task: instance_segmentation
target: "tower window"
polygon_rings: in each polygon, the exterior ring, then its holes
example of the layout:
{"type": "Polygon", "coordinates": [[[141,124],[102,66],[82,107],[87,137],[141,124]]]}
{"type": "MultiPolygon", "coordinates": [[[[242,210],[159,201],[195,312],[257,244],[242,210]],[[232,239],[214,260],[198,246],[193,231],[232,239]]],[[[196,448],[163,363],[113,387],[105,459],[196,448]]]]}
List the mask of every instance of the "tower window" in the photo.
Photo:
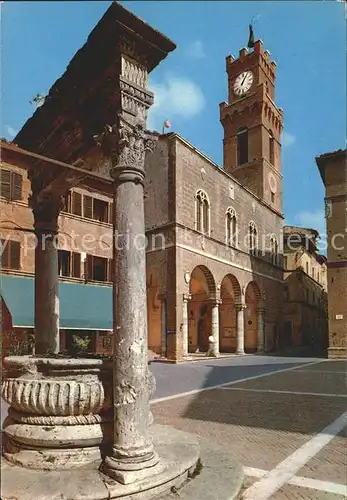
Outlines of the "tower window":
{"type": "Polygon", "coordinates": [[[207,196],[205,192],[201,190],[199,190],[196,195],[196,230],[206,234],[209,232],[209,202],[207,196]]]}
{"type": "Polygon", "coordinates": [[[249,225],[249,250],[251,254],[256,254],[257,244],[257,231],[255,223],[252,220],[249,225]]]}
{"type": "Polygon", "coordinates": [[[271,260],[273,265],[277,265],[278,263],[278,243],[277,239],[274,235],[272,236],[271,237],[270,242],[271,260]]]}
{"type": "Polygon", "coordinates": [[[241,128],[237,133],[237,165],[241,165],[248,162],[248,129],[246,128],[241,128]]]}
{"type": "Polygon", "coordinates": [[[274,157],[274,139],[271,129],[269,132],[269,160],[272,165],[274,165],[275,158],[274,157]]]}
{"type": "Polygon", "coordinates": [[[233,208],[229,207],[227,210],[226,215],[226,240],[227,245],[233,246],[237,246],[237,222],[235,210],[233,208]]]}

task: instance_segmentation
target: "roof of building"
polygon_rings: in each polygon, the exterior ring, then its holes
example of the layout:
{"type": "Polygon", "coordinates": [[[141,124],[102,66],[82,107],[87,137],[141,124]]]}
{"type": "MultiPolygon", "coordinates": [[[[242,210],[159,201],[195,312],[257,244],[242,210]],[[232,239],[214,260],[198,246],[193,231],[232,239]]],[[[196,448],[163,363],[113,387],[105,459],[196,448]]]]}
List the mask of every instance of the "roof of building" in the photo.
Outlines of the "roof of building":
{"type": "Polygon", "coordinates": [[[310,236],[310,235],[316,238],[319,236],[319,232],[315,229],[311,228],[307,228],[298,226],[293,226],[285,225],[283,228],[284,234],[297,234],[301,236],[310,236]]]}
{"type": "Polygon", "coordinates": [[[323,182],[325,185],[325,168],[327,164],[337,161],[339,161],[344,158],[346,159],[347,151],[347,149],[340,149],[333,152],[329,152],[316,157],[315,159],[323,182]]]}

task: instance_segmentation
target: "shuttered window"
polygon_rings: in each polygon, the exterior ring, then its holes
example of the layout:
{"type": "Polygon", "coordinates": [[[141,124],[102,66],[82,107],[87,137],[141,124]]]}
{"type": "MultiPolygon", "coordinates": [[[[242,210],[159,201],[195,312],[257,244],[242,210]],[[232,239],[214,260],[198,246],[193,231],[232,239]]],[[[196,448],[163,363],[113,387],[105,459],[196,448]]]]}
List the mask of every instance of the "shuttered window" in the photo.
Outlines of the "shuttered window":
{"type": "Polygon", "coordinates": [[[83,198],[83,215],[85,218],[89,218],[92,219],[93,217],[93,198],[90,196],[84,195],[83,198]]]}
{"type": "Polygon", "coordinates": [[[10,201],[16,201],[22,199],[22,175],[16,172],[4,169],[0,169],[0,185],[1,187],[0,192],[0,196],[10,201]]]}
{"type": "Polygon", "coordinates": [[[70,277],[81,278],[81,256],[79,253],[62,250],[58,250],[58,263],[59,275],[65,277],[70,277]]]}
{"type": "Polygon", "coordinates": [[[20,269],[20,242],[9,240],[1,240],[1,245],[0,249],[1,255],[1,267],[5,269],[9,269],[18,270],[20,269]]]}
{"type": "Polygon", "coordinates": [[[79,253],[73,252],[72,253],[72,276],[76,278],[80,278],[81,276],[81,257],[79,253]]]}
{"type": "Polygon", "coordinates": [[[77,215],[82,216],[82,196],[80,193],[76,192],[72,192],[71,203],[71,213],[77,215]]]}

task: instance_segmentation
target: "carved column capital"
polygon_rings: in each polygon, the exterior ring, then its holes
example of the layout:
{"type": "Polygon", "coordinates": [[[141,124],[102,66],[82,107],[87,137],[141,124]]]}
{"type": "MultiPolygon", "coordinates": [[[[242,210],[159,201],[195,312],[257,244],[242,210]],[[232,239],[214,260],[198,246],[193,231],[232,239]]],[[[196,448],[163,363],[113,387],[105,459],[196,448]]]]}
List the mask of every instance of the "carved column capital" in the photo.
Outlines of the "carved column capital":
{"type": "Polygon", "coordinates": [[[34,218],[34,228],[37,233],[49,233],[56,234],[58,231],[58,218],[61,211],[65,205],[65,200],[64,196],[55,194],[51,192],[39,192],[37,193],[33,192],[28,199],[28,203],[33,212],[34,218]]]}
{"type": "Polygon", "coordinates": [[[237,302],[235,305],[237,310],[239,311],[246,310],[247,308],[247,306],[245,302],[237,302]]]}
{"type": "Polygon", "coordinates": [[[146,152],[151,152],[155,149],[158,136],[145,130],[143,123],[139,118],[133,126],[120,117],[119,117],[119,125],[106,125],[102,133],[93,137],[98,146],[102,147],[104,155],[111,157],[112,162],[110,175],[118,185],[124,182],[144,183],[145,173],[144,169],[146,152]]]}
{"type": "Polygon", "coordinates": [[[185,302],[189,302],[187,301],[191,300],[192,296],[191,298],[191,294],[183,294],[183,301],[185,302]]]}

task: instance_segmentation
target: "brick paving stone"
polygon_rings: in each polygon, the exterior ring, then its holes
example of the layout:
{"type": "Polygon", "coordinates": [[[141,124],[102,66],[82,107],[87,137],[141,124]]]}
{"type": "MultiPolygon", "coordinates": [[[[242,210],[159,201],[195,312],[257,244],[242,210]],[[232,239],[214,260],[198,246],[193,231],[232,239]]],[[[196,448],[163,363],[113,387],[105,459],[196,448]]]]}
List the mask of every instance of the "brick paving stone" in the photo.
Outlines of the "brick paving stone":
{"type": "Polygon", "coordinates": [[[300,372],[302,370],[306,371],[317,372],[315,371],[322,372],[326,371],[337,372],[342,372],[347,373],[347,360],[338,360],[334,361],[326,361],[322,363],[314,364],[310,365],[312,366],[307,366],[301,369],[299,368],[300,372]]]}
{"type": "Polygon", "coordinates": [[[271,500],[343,500],[344,496],[315,490],[296,486],[288,484],[286,484],[271,497],[271,500]]]}
{"type": "Polygon", "coordinates": [[[308,399],[298,396],[292,396],[270,393],[266,394],[216,389],[197,394],[163,402],[153,405],[152,409],[156,422],[171,425],[179,429],[194,433],[204,438],[212,439],[234,452],[244,466],[270,470],[310,439],[312,435],[320,431],[327,425],[343,413],[344,407],[338,398],[331,399],[314,397],[308,399]]]}
{"type": "Polygon", "coordinates": [[[310,478],[327,481],[342,484],[347,484],[347,428],[346,428],[327,445],[300,470],[296,475],[310,478]]]}
{"type": "Polygon", "coordinates": [[[276,390],[280,390],[302,392],[310,392],[326,394],[337,394],[346,395],[346,376],[341,373],[310,372],[302,371],[292,371],[275,374],[265,377],[235,384],[230,387],[239,387],[251,389],[276,390]]]}

